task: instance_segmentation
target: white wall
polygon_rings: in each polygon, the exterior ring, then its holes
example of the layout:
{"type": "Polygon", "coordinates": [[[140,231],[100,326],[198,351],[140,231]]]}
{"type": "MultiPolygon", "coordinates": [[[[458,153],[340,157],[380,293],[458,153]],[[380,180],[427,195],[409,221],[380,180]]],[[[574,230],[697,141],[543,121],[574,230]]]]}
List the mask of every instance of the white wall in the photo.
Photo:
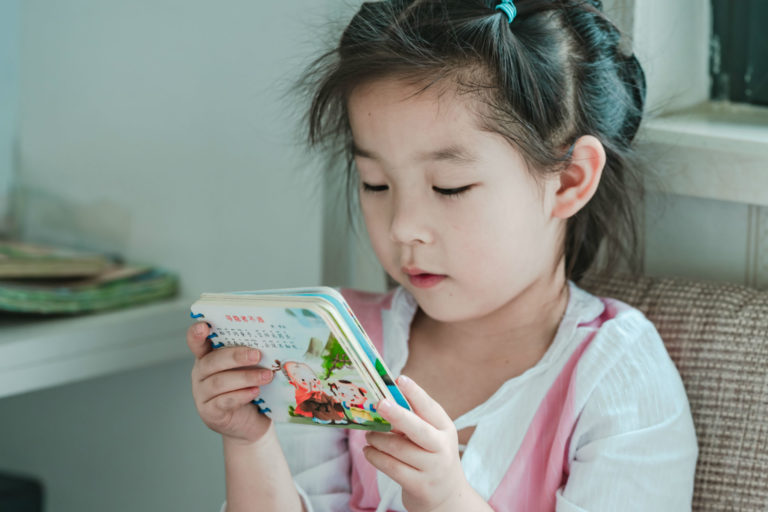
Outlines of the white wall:
{"type": "Polygon", "coordinates": [[[14,144],[17,131],[18,91],[19,44],[20,40],[19,29],[20,6],[18,0],[5,0],[0,3],[0,236],[10,229],[8,216],[9,212],[10,192],[14,171],[14,144]]]}
{"type": "Polygon", "coordinates": [[[755,287],[768,288],[768,208],[739,203],[657,193],[652,193],[647,196],[646,211],[646,233],[645,262],[646,271],[649,275],[673,276],[750,285],[755,287]]]}
{"type": "Polygon", "coordinates": [[[296,144],[296,98],[283,96],[310,53],[318,49],[311,32],[328,3],[308,0],[292,2],[145,0],[133,2],[82,0],[59,2],[32,0],[23,2],[21,56],[20,161],[23,198],[23,235],[29,239],[118,252],[132,259],[161,264],[181,273],[186,292],[314,284],[320,281],[322,191],[318,173],[296,144]]]}
{"type": "Polygon", "coordinates": [[[635,51],[645,71],[648,84],[646,109],[650,116],[685,108],[707,100],[709,96],[709,35],[711,31],[711,3],[707,0],[625,0],[618,2],[634,9],[632,31],[635,51]]]}
{"type": "MultiPolygon", "coordinates": [[[[283,95],[309,56],[320,49],[316,40],[334,0],[296,0],[292,2],[177,0],[68,0],[64,2],[25,0],[20,3],[20,89],[18,123],[22,234],[28,239],[117,252],[180,272],[184,293],[190,297],[206,291],[317,284],[321,281],[323,193],[318,169],[295,143],[296,98],[283,95]]],[[[189,383],[189,359],[0,400],[0,469],[41,476],[47,491],[47,512],[217,510],[224,492],[219,438],[204,427],[193,408],[189,383]]],[[[178,332],[178,343],[184,344],[184,332],[178,332]]]]}

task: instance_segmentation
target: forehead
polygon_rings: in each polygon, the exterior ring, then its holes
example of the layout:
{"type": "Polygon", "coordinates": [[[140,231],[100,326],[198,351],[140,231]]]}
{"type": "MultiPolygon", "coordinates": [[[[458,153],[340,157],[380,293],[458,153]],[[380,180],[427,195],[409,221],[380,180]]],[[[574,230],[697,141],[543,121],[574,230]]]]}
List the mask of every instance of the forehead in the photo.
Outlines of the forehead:
{"type": "Polygon", "coordinates": [[[478,112],[481,103],[471,94],[460,94],[456,86],[446,79],[430,84],[395,78],[383,78],[362,83],[352,90],[348,96],[347,105],[350,115],[358,120],[362,117],[380,116],[385,110],[402,114],[410,111],[414,117],[421,117],[427,120],[442,120],[465,121],[474,128],[480,128],[478,112]]]}
{"type": "Polygon", "coordinates": [[[380,169],[391,170],[416,166],[445,175],[482,171],[489,172],[490,164],[505,162],[505,167],[527,172],[527,162],[517,145],[494,128],[487,116],[489,105],[475,93],[462,91],[446,79],[427,88],[423,85],[396,79],[383,79],[363,84],[354,89],[348,99],[349,120],[352,138],[352,152],[355,157],[365,157],[365,166],[371,161],[377,162],[380,169]]]}
{"type": "Polygon", "coordinates": [[[379,169],[389,173],[422,167],[425,172],[447,176],[455,174],[463,177],[468,172],[490,174],[507,173],[512,168],[528,175],[526,161],[518,147],[499,132],[486,126],[485,105],[475,94],[462,92],[446,83],[430,87],[396,79],[383,79],[363,84],[353,90],[348,99],[348,109],[353,153],[357,160],[357,169],[363,172],[379,172],[372,169],[379,169]]]}
{"type": "Polygon", "coordinates": [[[488,133],[481,128],[479,112],[480,103],[469,94],[459,94],[456,88],[447,83],[439,83],[428,86],[391,78],[367,82],[355,88],[348,97],[347,105],[354,144],[364,149],[392,144],[400,148],[419,147],[425,150],[431,147],[459,148],[464,142],[488,133]]]}

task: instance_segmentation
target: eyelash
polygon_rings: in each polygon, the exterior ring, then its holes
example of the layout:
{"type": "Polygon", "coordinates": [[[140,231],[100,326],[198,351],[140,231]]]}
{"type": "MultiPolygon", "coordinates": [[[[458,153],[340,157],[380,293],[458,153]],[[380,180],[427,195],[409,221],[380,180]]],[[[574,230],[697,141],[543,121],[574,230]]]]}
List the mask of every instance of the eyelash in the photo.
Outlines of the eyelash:
{"type": "Polygon", "coordinates": [[[372,185],[367,183],[363,183],[363,190],[366,192],[374,193],[386,191],[389,187],[386,185],[372,185]]]}
{"type": "Polygon", "coordinates": [[[469,190],[473,185],[468,185],[466,186],[458,187],[456,188],[444,189],[436,187],[432,187],[434,191],[442,195],[450,197],[455,198],[463,194],[469,190]]]}
{"type": "MultiPolygon", "coordinates": [[[[458,197],[472,188],[472,185],[465,186],[454,188],[447,188],[432,187],[433,191],[441,195],[453,198],[458,197]]],[[[367,183],[363,183],[363,191],[370,193],[379,193],[388,190],[388,185],[372,185],[367,183]]]]}

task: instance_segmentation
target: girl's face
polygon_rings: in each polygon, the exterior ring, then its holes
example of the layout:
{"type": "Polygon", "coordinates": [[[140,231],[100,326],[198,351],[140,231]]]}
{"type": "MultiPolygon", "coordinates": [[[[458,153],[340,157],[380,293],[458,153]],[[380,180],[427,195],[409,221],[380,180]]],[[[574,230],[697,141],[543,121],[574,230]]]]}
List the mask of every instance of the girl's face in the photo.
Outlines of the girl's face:
{"type": "Polygon", "coordinates": [[[563,221],[550,215],[559,182],[549,179],[537,184],[530,174],[520,153],[500,135],[482,129],[471,98],[432,88],[417,94],[418,88],[393,79],[373,82],[356,88],[350,96],[348,106],[357,167],[361,184],[360,197],[362,211],[373,248],[386,271],[414,295],[422,309],[432,318],[442,321],[459,321],[479,318],[499,310],[541,280],[551,278],[559,260],[558,242],[563,221]]]}

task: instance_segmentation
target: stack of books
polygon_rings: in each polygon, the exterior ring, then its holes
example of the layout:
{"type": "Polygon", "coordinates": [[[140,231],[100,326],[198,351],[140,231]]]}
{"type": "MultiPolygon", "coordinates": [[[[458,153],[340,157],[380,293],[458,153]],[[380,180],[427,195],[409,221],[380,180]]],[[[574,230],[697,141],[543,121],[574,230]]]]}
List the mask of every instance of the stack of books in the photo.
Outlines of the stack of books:
{"type": "Polygon", "coordinates": [[[139,304],[175,295],[178,288],[178,277],[171,273],[151,266],[127,264],[107,255],[82,252],[47,246],[0,241],[0,311],[20,313],[49,314],[67,314],[93,312],[139,304]]]}

